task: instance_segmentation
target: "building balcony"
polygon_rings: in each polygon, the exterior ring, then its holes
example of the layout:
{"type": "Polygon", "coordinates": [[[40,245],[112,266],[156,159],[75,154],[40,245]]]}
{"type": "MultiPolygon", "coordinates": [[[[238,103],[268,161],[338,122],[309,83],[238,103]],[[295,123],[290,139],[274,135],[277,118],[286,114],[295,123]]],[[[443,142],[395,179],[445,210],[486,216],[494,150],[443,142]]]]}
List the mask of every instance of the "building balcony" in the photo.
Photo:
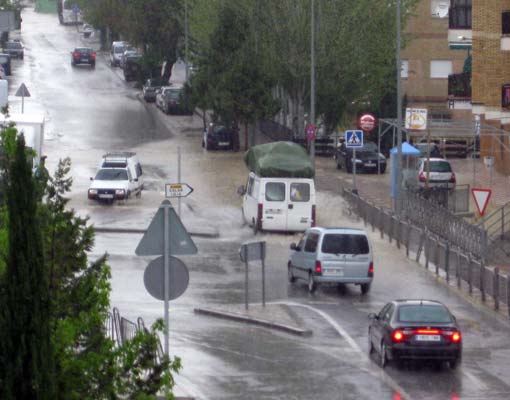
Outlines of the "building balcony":
{"type": "Polygon", "coordinates": [[[466,73],[461,73],[449,75],[448,80],[448,109],[472,109],[471,100],[471,73],[465,72],[466,73]]]}
{"type": "Polygon", "coordinates": [[[449,10],[449,26],[448,37],[449,47],[452,49],[468,49],[472,47],[472,11],[470,2],[464,1],[458,2],[458,4],[452,1],[452,5],[449,10]]]}

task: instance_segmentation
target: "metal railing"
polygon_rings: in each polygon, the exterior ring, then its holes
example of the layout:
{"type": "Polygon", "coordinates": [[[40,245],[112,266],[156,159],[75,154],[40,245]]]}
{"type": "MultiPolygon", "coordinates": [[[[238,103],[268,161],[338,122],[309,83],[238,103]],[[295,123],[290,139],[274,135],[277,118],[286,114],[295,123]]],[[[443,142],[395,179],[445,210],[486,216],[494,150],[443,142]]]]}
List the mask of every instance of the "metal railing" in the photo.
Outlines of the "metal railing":
{"type": "Polygon", "coordinates": [[[486,217],[478,224],[479,227],[487,231],[487,237],[489,242],[493,242],[499,239],[504,239],[509,236],[510,230],[510,201],[502,207],[486,217]]]}
{"type": "Polygon", "coordinates": [[[510,318],[510,275],[501,273],[498,267],[489,267],[484,264],[483,258],[479,258],[470,252],[435,234],[425,227],[416,226],[412,221],[399,218],[392,212],[379,207],[344,188],[342,192],[344,198],[347,202],[349,211],[353,212],[363,219],[365,226],[371,226],[373,232],[380,231],[381,239],[386,235],[390,243],[394,242],[398,248],[405,247],[407,257],[414,257],[417,262],[423,263],[424,267],[428,269],[432,268],[437,276],[443,277],[450,286],[454,285],[472,295],[479,295],[483,302],[491,301],[494,308],[499,311],[501,303],[507,307],[510,318]]]}

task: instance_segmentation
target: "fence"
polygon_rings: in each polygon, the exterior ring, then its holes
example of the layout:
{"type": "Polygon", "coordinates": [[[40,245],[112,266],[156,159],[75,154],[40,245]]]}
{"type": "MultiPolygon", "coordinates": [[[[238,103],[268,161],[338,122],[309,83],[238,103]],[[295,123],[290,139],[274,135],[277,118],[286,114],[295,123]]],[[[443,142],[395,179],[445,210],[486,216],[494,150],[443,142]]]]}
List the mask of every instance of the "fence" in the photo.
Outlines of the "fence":
{"type": "Polygon", "coordinates": [[[510,317],[510,275],[501,274],[498,268],[486,267],[481,259],[451,242],[435,234],[425,227],[416,226],[413,221],[399,218],[391,212],[361,198],[357,195],[344,188],[342,193],[348,204],[349,211],[355,213],[362,218],[366,226],[370,225],[373,231],[379,231],[382,239],[386,234],[390,243],[394,242],[398,248],[404,247],[409,258],[412,252],[417,262],[424,261],[425,269],[434,268],[436,275],[441,275],[450,285],[456,285],[459,289],[468,291],[471,296],[476,290],[484,302],[490,297],[496,310],[500,310],[500,305],[504,303],[508,308],[510,317]]]}
{"type": "MultiPolygon", "coordinates": [[[[137,323],[135,323],[121,316],[119,311],[115,306],[111,313],[108,312],[104,327],[108,338],[110,338],[114,343],[117,348],[124,343],[134,338],[138,331],[148,331],[142,318],[138,316],[137,323]]],[[[157,350],[157,358],[159,362],[163,359],[164,352],[160,341],[158,337],[157,350]]]]}
{"type": "Polygon", "coordinates": [[[505,238],[508,234],[510,230],[510,201],[502,207],[483,219],[478,226],[485,227],[487,232],[489,241],[494,241],[505,238]]]}

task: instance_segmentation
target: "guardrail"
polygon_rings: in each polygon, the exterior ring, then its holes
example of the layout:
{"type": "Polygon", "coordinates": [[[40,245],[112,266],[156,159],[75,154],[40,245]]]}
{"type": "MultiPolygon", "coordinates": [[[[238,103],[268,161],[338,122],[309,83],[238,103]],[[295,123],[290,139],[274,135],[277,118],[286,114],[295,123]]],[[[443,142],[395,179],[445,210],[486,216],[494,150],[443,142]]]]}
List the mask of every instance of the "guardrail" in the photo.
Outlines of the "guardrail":
{"type": "Polygon", "coordinates": [[[510,230],[510,201],[502,207],[486,217],[477,225],[486,229],[489,242],[493,242],[499,239],[503,239],[509,234],[510,230]]]}
{"type": "Polygon", "coordinates": [[[382,239],[386,235],[390,243],[394,242],[398,248],[405,248],[407,257],[414,257],[417,262],[422,262],[427,269],[432,268],[436,275],[443,277],[449,285],[454,285],[472,295],[479,295],[483,302],[492,301],[494,309],[499,310],[501,305],[508,307],[508,314],[510,318],[510,275],[501,273],[499,268],[486,266],[483,260],[470,252],[441,237],[425,227],[414,226],[413,221],[400,218],[395,214],[364,199],[344,188],[342,194],[348,205],[349,212],[354,213],[363,219],[365,226],[371,226],[373,232],[379,231],[382,239]]]}

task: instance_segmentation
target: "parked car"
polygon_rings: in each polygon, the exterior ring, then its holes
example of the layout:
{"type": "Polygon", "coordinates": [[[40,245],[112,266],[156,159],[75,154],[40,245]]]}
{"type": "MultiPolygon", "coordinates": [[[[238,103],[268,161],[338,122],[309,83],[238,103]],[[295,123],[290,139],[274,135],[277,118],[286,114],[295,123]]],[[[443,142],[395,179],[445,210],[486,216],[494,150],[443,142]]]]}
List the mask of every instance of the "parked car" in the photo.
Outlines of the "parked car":
{"type": "Polygon", "coordinates": [[[426,142],[422,142],[414,144],[413,143],[413,148],[414,147],[420,151],[422,157],[426,158],[427,156],[427,150],[429,146],[430,148],[430,152],[429,156],[432,158],[443,158],[443,156],[440,150],[438,145],[435,143],[430,143],[428,146],[426,142]]]}
{"type": "Polygon", "coordinates": [[[462,335],[455,316],[440,302],[428,300],[395,300],[386,304],[378,314],[369,314],[370,323],[368,333],[369,353],[377,352],[380,357],[380,364],[384,368],[390,360],[396,362],[406,359],[433,360],[440,362],[447,361],[452,369],[456,368],[462,358],[462,335]]]}
{"type": "Polygon", "coordinates": [[[120,66],[121,59],[124,52],[126,48],[126,43],[122,41],[113,41],[112,44],[110,51],[110,63],[111,67],[120,66]]]}
{"type": "Polygon", "coordinates": [[[437,188],[454,189],[456,186],[456,177],[448,160],[440,158],[430,158],[430,168],[427,167],[427,158],[421,158],[417,160],[416,169],[411,186],[416,186],[419,188],[427,188],[427,168],[429,169],[428,186],[430,188],[437,188]]]}
{"type": "Polygon", "coordinates": [[[130,55],[125,59],[123,67],[123,74],[126,81],[132,81],[140,78],[141,70],[141,54],[134,54],[130,55]]]}
{"type": "MultiPolygon", "coordinates": [[[[386,157],[378,151],[378,147],[374,142],[366,141],[361,148],[356,148],[356,172],[378,172],[378,168],[382,174],[386,172],[386,157]]],[[[345,141],[336,150],[336,161],[337,169],[345,168],[347,172],[351,173],[353,170],[353,149],[347,147],[345,141]]]]}
{"type": "Polygon", "coordinates": [[[156,100],[157,91],[160,90],[163,85],[163,81],[161,79],[157,78],[151,78],[146,80],[144,85],[143,86],[143,96],[145,101],[150,102],[155,102],[156,100]]]}
{"type": "Polygon", "coordinates": [[[10,56],[14,58],[15,57],[21,59],[25,58],[24,57],[24,47],[22,42],[20,41],[7,41],[4,46],[3,49],[3,53],[9,54],[10,56]]]}
{"type": "Polygon", "coordinates": [[[129,45],[126,44],[122,53],[120,57],[119,64],[120,69],[124,69],[126,62],[128,57],[131,56],[139,55],[138,51],[133,47],[129,45]]]}
{"type": "Polygon", "coordinates": [[[192,115],[193,111],[186,101],[184,97],[184,91],[182,85],[174,84],[176,85],[162,87],[159,92],[156,96],[156,105],[163,111],[168,114],[172,113],[175,114],[179,114],[192,115]]]}
{"type": "Polygon", "coordinates": [[[144,186],[143,177],[143,172],[137,155],[133,152],[112,152],[104,155],[100,163],[99,168],[94,178],[89,178],[92,182],[88,190],[88,199],[103,202],[113,203],[116,200],[126,200],[133,194],[139,197],[144,186]]]}
{"type": "Polygon", "coordinates": [[[372,249],[367,233],[361,229],[341,228],[322,228],[317,227],[307,229],[298,244],[292,243],[290,247],[292,251],[288,264],[288,279],[292,283],[299,279],[306,280],[309,292],[313,293],[316,289],[318,284],[353,284],[361,286],[361,294],[366,294],[370,289],[374,274],[374,269],[372,249]]]}
{"type": "Polygon", "coordinates": [[[203,136],[202,145],[206,150],[233,150],[234,146],[234,135],[237,133],[223,125],[219,124],[210,123],[207,128],[204,132],[203,136]]]}
{"type": "Polygon", "coordinates": [[[96,62],[96,54],[93,49],[84,47],[76,48],[71,53],[71,64],[73,67],[78,65],[85,64],[89,65],[93,68],[95,68],[96,62]]]}
{"type": "Polygon", "coordinates": [[[3,68],[6,76],[12,75],[11,74],[11,57],[9,54],[1,53],[0,54],[0,64],[3,68]]]}

